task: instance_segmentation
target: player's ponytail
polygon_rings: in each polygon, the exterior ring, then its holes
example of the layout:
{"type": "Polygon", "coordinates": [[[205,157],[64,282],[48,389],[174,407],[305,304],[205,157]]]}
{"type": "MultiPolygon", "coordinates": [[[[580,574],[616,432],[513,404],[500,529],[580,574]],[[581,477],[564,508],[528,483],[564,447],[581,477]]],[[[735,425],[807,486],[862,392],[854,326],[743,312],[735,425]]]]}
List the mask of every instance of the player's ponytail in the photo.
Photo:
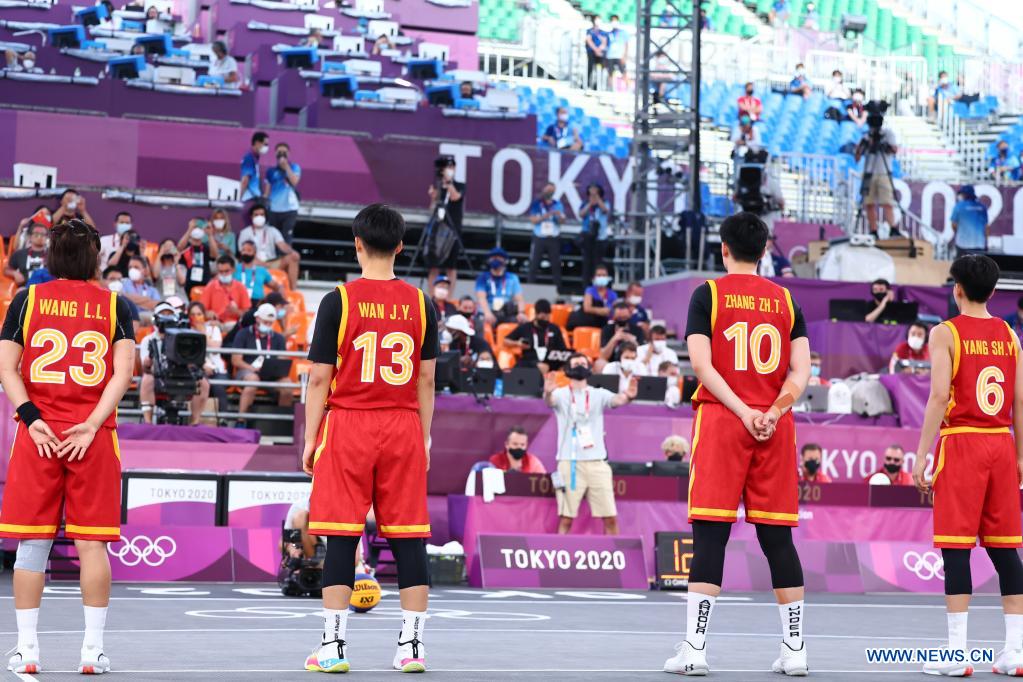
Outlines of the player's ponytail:
{"type": "Polygon", "coordinates": [[[47,267],[51,275],[57,278],[88,281],[96,278],[98,274],[98,262],[100,247],[100,238],[95,228],[84,221],[77,219],[65,219],[53,227],[50,233],[50,243],[47,258],[47,267]]]}

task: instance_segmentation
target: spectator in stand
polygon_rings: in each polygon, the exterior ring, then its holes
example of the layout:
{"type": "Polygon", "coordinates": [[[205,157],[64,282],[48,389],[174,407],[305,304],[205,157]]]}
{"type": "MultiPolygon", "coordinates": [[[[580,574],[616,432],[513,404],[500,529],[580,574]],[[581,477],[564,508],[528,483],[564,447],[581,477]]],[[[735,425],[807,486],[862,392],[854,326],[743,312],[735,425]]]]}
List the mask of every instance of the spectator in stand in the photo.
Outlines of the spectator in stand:
{"type": "Polygon", "coordinates": [[[829,387],[830,383],[822,374],[822,359],[820,354],[815,351],[811,351],[810,355],[811,365],[811,373],[808,382],[808,386],[818,386],[829,387]]]}
{"type": "Polygon", "coordinates": [[[117,249],[110,257],[107,264],[115,267],[127,278],[129,265],[131,258],[142,255],[144,244],[136,231],[133,229],[123,233],[120,237],[120,244],[117,249]]]}
{"type": "Polygon", "coordinates": [[[34,73],[41,73],[44,71],[36,66],[36,54],[31,48],[19,54],[16,50],[10,49],[5,50],[6,64],[6,70],[10,71],[34,73]]]}
{"type": "Polygon", "coordinates": [[[631,313],[630,322],[637,325],[643,330],[644,334],[649,335],[650,329],[650,317],[647,309],[642,304],[644,289],[641,283],[637,281],[632,281],[627,286],[624,297],[625,302],[629,305],[631,313]]]}
{"type": "MultiPolygon", "coordinates": [[[[287,348],[284,336],[273,330],[273,326],[277,319],[277,312],[271,304],[263,303],[255,312],[256,325],[241,329],[235,337],[233,347],[239,350],[266,350],[283,351],[287,348]]],[[[235,379],[239,381],[251,381],[276,382],[286,379],[290,370],[290,362],[286,363],[273,362],[267,363],[269,356],[235,353],[232,357],[232,364],[235,370],[235,379]],[[283,364],[289,364],[289,369],[284,369],[283,364]]],[[[249,413],[258,389],[253,386],[243,386],[239,401],[239,413],[249,413]]],[[[278,406],[290,407],[294,401],[292,388],[275,388],[278,395],[278,406]]],[[[227,274],[233,271],[233,264],[227,274]]]]}
{"type": "Polygon", "coordinates": [[[192,219],[189,223],[189,229],[178,245],[180,253],[179,262],[185,266],[187,274],[185,289],[191,294],[192,287],[205,285],[209,281],[213,270],[212,264],[219,255],[215,240],[204,243],[203,238],[208,235],[204,229],[206,223],[200,219],[192,219]]]}
{"type": "Polygon", "coordinates": [[[597,370],[601,370],[605,363],[620,360],[622,349],[622,344],[629,342],[637,346],[645,342],[645,334],[639,326],[631,322],[631,314],[628,304],[624,301],[618,301],[614,304],[612,319],[601,329],[601,343],[600,358],[597,362],[597,370]]]}
{"type": "Polygon", "coordinates": [[[713,27],[712,21],[707,13],[705,8],[701,6],[700,11],[700,26],[701,30],[710,32],[714,30],[713,27]]]}
{"type": "Polygon", "coordinates": [[[805,99],[809,98],[812,93],[812,87],[810,82],[806,75],[804,64],[800,63],[795,66],[795,74],[789,85],[789,94],[799,94],[805,99]]]}
{"type": "Polygon", "coordinates": [[[243,243],[240,248],[239,259],[234,277],[243,284],[249,295],[250,299],[255,306],[265,298],[267,288],[271,291],[279,291],[280,285],[272,276],[267,268],[256,262],[256,244],[251,240],[243,243]]]}
{"type": "Polygon", "coordinates": [[[851,100],[846,108],[846,115],[849,120],[861,127],[866,124],[868,113],[864,105],[865,93],[861,88],[856,88],[852,94],[851,100]]]}
{"type": "Polygon", "coordinates": [[[250,225],[242,230],[238,237],[239,244],[251,240],[256,246],[256,262],[268,268],[282,270],[287,273],[290,287],[295,288],[298,279],[300,256],[286,241],[278,228],[267,222],[267,212],[264,206],[255,203],[249,210],[250,225]]]}
{"type": "Polygon", "coordinates": [[[524,313],[525,301],[521,284],[517,275],[507,271],[508,253],[500,247],[495,247],[489,252],[487,264],[488,270],[478,276],[475,285],[475,292],[479,309],[482,313],[485,322],[493,326],[499,323],[515,321],[523,322],[528,320],[524,313]]]}
{"type": "Polygon", "coordinates": [[[1017,308],[1015,312],[1005,317],[1005,321],[1011,326],[1018,339],[1019,338],[1023,338],[1023,296],[1017,299],[1017,308]]]}
{"type": "Polygon", "coordinates": [[[953,209],[950,220],[951,226],[954,233],[954,242],[959,255],[970,253],[985,253],[987,249],[988,214],[987,207],[979,201],[972,185],[962,185],[958,193],[958,200],[953,209]]]}
{"type": "Polygon", "coordinates": [[[568,329],[572,330],[579,326],[602,327],[606,324],[611,314],[611,308],[618,298],[617,294],[610,288],[612,280],[608,268],[604,265],[598,265],[595,269],[592,284],[585,289],[580,309],[573,311],[567,325],[568,329]]]}
{"type": "Polygon", "coordinates": [[[1009,144],[1006,140],[1002,139],[997,143],[996,153],[991,159],[989,166],[989,172],[992,178],[998,182],[1005,182],[1012,178],[1013,173],[1019,168],[1019,160],[1009,154],[1010,149],[1009,144]]]}
{"type": "Polygon", "coordinates": [[[110,234],[104,235],[100,238],[100,253],[99,262],[102,267],[106,267],[109,263],[109,259],[117,249],[123,234],[132,230],[132,218],[131,214],[125,211],[120,211],[115,215],[114,224],[114,232],[110,234]]]}
{"type": "Polygon", "coordinates": [[[445,260],[430,265],[428,279],[433,282],[443,269],[451,284],[457,284],[457,265],[464,246],[461,242],[461,236],[463,224],[466,184],[455,179],[457,169],[455,157],[448,155],[443,155],[434,160],[436,175],[428,190],[431,216],[435,216],[437,220],[445,220],[450,228],[458,235],[459,240],[454,243],[448,256],[445,260]]]}
{"type": "Polygon", "coordinates": [[[929,330],[928,326],[923,321],[915,321],[908,327],[906,340],[898,345],[893,352],[888,365],[888,372],[893,374],[899,371],[897,367],[900,360],[923,362],[929,361],[929,350],[927,346],[927,341],[929,330]]]}
{"type": "Polygon", "coordinates": [[[216,277],[205,286],[201,299],[206,311],[215,316],[226,331],[234,327],[243,313],[251,307],[251,300],[247,288],[240,280],[235,278],[236,266],[235,260],[229,255],[225,254],[219,257],[216,262],[216,277]]]}
{"type": "Polygon", "coordinates": [[[318,28],[311,28],[309,34],[309,35],[305,37],[299,42],[298,46],[303,47],[307,47],[318,48],[323,41],[322,31],[318,28]]]}
{"type": "MultiPolygon", "coordinates": [[[[208,319],[207,311],[200,301],[192,301],[188,307],[189,322],[192,330],[202,333],[206,336],[206,346],[208,350],[222,347],[223,341],[222,332],[219,324],[214,320],[208,319]]],[[[224,355],[214,352],[207,352],[204,363],[202,368],[207,380],[213,379],[224,380],[229,378],[224,355]]],[[[210,394],[217,400],[218,408],[221,412],[229,411],[229,404],[226,386],[210,384],[210,394]]]]}
{"type": "Polygon", "coordinates": [[[301,178],[301,167],[290,160],[290,148],[288,144],[281,142],[275,146],[276,164],[267,169],[265,178],[264,195],[268,203],[267,221],[282,233],[286,242],[291,244],[298,213],[300,207],[297,188],[301,178]]]}
{"type": "Polygon", "coordinates": [[[591,26],[585,34],[585,42],[587,61],[587,86],[591,89],[597,90],[597,81],[598,67],[602,67],[606,60],[606,53],[609,41],[607,33],[602,30],[599,17],[595,14],[591,16],[591,26]]]}
{"type": "Polygon", "coordinates": [[[605,67],[607,71],[608,81],[608,90],[614,90],[613,80],[616,71],[627,81],[627,70],[626,66],[628,49],[629,35],[627,31],[621,27],[618,15],[610,15],[610,29],[607,33],[608,39],[607,55],[605,67]]]}
{"type": "Polygon", "coordinates": [[[435,307],[437,313],[436,317],[440,325],[443,324],[444,320],[453,315],[458,313],[458,308],[450,301],[451,287],[451,283],[449,279],[446,275],[440,275],[434,278],[431,299],[435,307]]]}
{"type": "Polygon", "coordinates": [[[123,284],[123,289],[121,295],[128,299],[142,310],[153,310],[161,300],[160,292],[151,284],[151,271],[148,263],[142,255],[132,256],[129,262],[128,279],[123,284]]]}
{"type": "Polygon", "coordinates": [[[1023,181],[1023,150],[1022,148],[1015,162],[1015,167],[1010,175],[1010,179],[1017,182],[1023,181]]]}
{"type": "Polygon", "coordinates": [[[672,408],[678,407],[681,403],[681,390],[680,381],[681,373],[678,365],[669,361],[664,361],[657,366],[656,377],[665,377],[667,380],[665,398],[665,405],[672,408]]]}
{"type": "Polygon", "coordinates": [[[771,24],[777,26],[786,24],[789,18],[790,12],[787,0],[774,0],[769,11],[769,20],[771,24]]]}
{"type": "Polygon", "coordinates": [[[938,104],[941,99],[948,99],[956,102],[962,98],[962,94],[958,87],[951,81],[946,71],[940,71],[938,75],[938,82],[931,96],[927,99],[928,112],[936,116],[938,104]]]}
{"type": "Polygon", "coordinates": [[[51,223],[55,225],[65,219],[77,218],[84,221],[93,226],[97,224],[87,210],[86,205],[86,198],[73,189],[67,189],[60,195],[60,205],[57,210],[53,213],[51,223]]]}
{"type": "Polygon", "coordinates": [[[237,242],[236,236],[233,232],[228,214],[222,209],[214,209],[211,215],[209,223],[213,227],[208,236],[212,238],[216,243],[219,252],[231,255],[238,253],[237,242]]]}
{"type": "Polygon", "coordinates": [[[864,479],[865,482],[872,483],[871,479],[879,474],[886,476],[892,485],[914,485],[910,472],[903,470],[904,454],[904,448],[898,444],[894,444],[886,448],[884,455],[884,465],[877,471],[864,479]]]}
{"type": "Polygon", "coordinates": [[[637,351],[639,360],[644,366],[646,375],[655,375],[662,363],[667,362],[676,366],[679,360],[675,351],[667,347],[667,329],[662,325],[655,325],[649,329],[649,342],[639,346],[637,351]]]}
{"type": "Polygon", "coordinates": [[[477,334],[467,319],[461,315],[453,315],[446,320],[444,324],[447,331],[451,335],[451,340],[448,345],[449,350],[458,352],[461,357],[461,365],[463,369],[467,369],[475,365],[481,354],[488,353],[493,359],[494,354],[492,348],[482,336],[477,334]]]}
{"type": "Polygon", "coordinates": [[[159,246],[154,272],[154,283],[162,299],[166,299],[172,296],[177,296],[183,300],[188,298],[185,286],[187,279],[187,272],[185,266],[179,262],[178,251],[173,239],[165,239],[159,246]]]}
{"type": "Polygon", "coordinates": [[[535,317],[532,322],[523,322],[505,336],[504,347],[510,350],[520,349],[521,355],[515,366],[524,367],[537,367],[544,375],[552,369],[552,363],[547,361],[548,352],[552,350],[559,351],[567,350],[562,330],[550,320],[552,307],[547,299],[538,299],[534,306],[535,317]]]}
{"type": "Polygon", "coordinates": [[[546,470],[539,458],[532,454],[527,452],[529,443],[528,434],[522,426],[513,426],[509,431],[506,438],[504,450],[491,456],[489,460],[494,467],[504,471],[513,471],[525,474],[547,474],[546,470]]]}
{"type": "Polygon", "coordinates": [[[648,374],[646,367],[638,358],[637,345],[630,341],[623,341],[619,346],[619,359],[605,364],[600,372],[605,375],[619,376],[619,392],[624,392],[632,380],[648,374]]]}
{"type": "Polygon", "coordinates": [[[742,114],[739,118],[739,122],[733,130],[731,140],[734,144],[733,157],[738,160],[745,156],[746,151],[756,151],[763,148],[764,144],[758,127],[754,125],[751,117],[747,114],[742,114]]]}
{"type": "Polygon", "coordinates": [[[470,81],[461,81],[459,88],[459,99],[464,100],[476,100],[473,83],[470,81]]]}
{"type": "Polygon", "coordinates": [[[30,233],[32,225],[37,224],[43,225],[49,230],[52,226],[52,213],[47,206],[41,205],[36,207],[32,215],[20,220],[15,234],[10,238],[14,241],[11,245],[11,251],[27,247],[30,240],[30,233]]]}
{"type": "Polygon", "coordinates": [[[531,241],[531,250],[528,280],[531,284],[536,281],[542,261],[546,256],[550,264],[553,282],[556,290],[561,289],[561,241],[560,236],[561,224],[565,219],[564,208],[561,202],[554,197],[555,185],[549,182],[544,186],[541,196],[533,201],[528,210],[528,217],[533,226],[533,237],[531,241]]]}
{"type": "Polygon", "coordinates": [[[25,285],[33,272],[44,267],[48,249],[49,228],[41,224],[33,223],[29,233],[29,243],[27,247],[13,252],[9,258],[3,274],[12,280],[20,287],[25,285]]]}
{"type": "Polygon", "coordinates": [[[811,2],[806,4],[805,9],[805,13],[802,26],[804,29],[818,31],[820,26],[820,17],[817,11],[814,3],[811,2]]]}
{"type": "Polygon", "coordinates": [[[548,126],[541,138],[542,143],[550,147],[562,150],[581,151],[583,145],[577,130],[569,125],[569,111],[564,107],[559,107],[556,112],[556,122],[548,126]]]}
{"type": "Polygon", "coordinates": [[[845,85],[842,72],[837,69],[832,72],[832,79],[825,90],[825,96],[829,99],[836,99],[844,101],[850,99],[851,95],[850,89],[845,85]]]}
{"type": "Polygon", "coordinates": [[[256,323],[255,314],[263,304],[273,305],[276,315],[278,326],[274,328],[281,331],[286,340],[290,339],[297,331],[297,326],[285,327],[283,325],[291,306],[280,292],[272,291],[259,303],[255,303],[246,311],[242,315],[234,329],[225,332],[224,339],[225,345],[232,345],[235,336],[242,328],[253,327],[256,323]]]}
{"type": "Polygon", "coordinates": [[[790,261],[781,252],[777,246],[773,234],[768,236],[767,248],[765,254],[758,264],[758,275],[765,277],[794,277],[795,275],[790,261]]]}
{"type": "Polygon", "coordinates": [[[684,437],[677,435],[670,435],[662,442],[661,447],[665,461],[677,462],[681,463],[687,460],[690,454],[690,443],[684,437]]]}
{"type": "Polygon", "coordinates": [[[138,72],[138,79],[151,82],[155,80],[155,69],[149,61],[145,46],[136,42],[130,49],[130,56],[143,56],[142,67],[138,72]]]}
{"type": "Polygon", "coordinates": [[[384,50],[391,50],[395,49],[394,45],[387,34],[380,34],[375,40],[372,49],[372,55],[377,56],[382,54],[384,50]]]}
{"type": "Polygon", "coordinates": [[[239,88],[241,85],[241,79],[236,60],[229,55],[225,42],[218,40],[212,43],[212,50],[214,57],[208,69],[208,75],[223,78],[225,88],[239,88]]]}
{"type": "Polygon", "coordinates": [[[605,201],[603,186],[592,182],[587,188],[587,197],[580,209],[578,214],[582,221],[580,238],[581,242],[580,247],[582,257],[581,276],[583,282],[589,282],[593,277],[596,267],[603,262],[606,255],[609,236],[608,224],[610,215],[610,209],[605,201]]]}
{"type": "Polygon", "coordinates": [[[261,181],[262,175],[259,162],[261,156],[268,154],[270,150],[269,143],[269,135],[262,131],[257,131],[251,136],[250,149],[243,157],[241,163],[241,202],[261,201],[263,194],[261,181]]]}
{"type": "Polygon", "coordinates": [[[812,483],[831,483],[832,479],[820,469],[823,452],[821,446],[815,443],[806,443],[801,450],[801,465],[799,469],[800,480],[812,483]]]}
{"type": "Polygon", "coordinates": [[[737,99],[738,110],[738,114],[740,118],[745,114],[750,118],[753,123],[759,121],[763,108],[761,100],[754,94],[755,89],[753,81],[745,83],[745,94],[737,99]]]}
{"type": "Polygon", "coordinates": [[[476,299],[470,295],[466,295],[459,299],[457,313],[465,317],[473,328],[476,334],[483,334],[485,321],[483,313],[479,310],[476,299]]]}
{"type": "Polygon", "coordinates": [[[865,316],[865,322],[875,322],[879,318],[886,308],[887,304],[895,300],[895,294],[891,287],[891,283],[882,278],[874,280],[871,284],[871,292],[872,300],[870,304],[875,306],[873,310],[865,316]]]}

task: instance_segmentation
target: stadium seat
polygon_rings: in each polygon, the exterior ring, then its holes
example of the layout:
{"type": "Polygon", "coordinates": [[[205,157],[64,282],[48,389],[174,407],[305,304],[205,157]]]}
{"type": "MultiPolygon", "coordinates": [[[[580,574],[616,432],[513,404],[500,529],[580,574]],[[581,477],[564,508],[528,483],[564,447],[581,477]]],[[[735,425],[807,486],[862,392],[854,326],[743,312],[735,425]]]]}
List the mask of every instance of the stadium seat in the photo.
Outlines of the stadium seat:
{"type": "Polygon", "coordinates": [[[205,287],[201,285],[196,285],[198,286],[193,286],[189,293],[189,297],[190,301],[199,301],[203,294],[205,287]]]}
{"type": "Polygon", "coordinates": [[[286,295],[290,290],[288,275],[285,271],[278,269],[269,269],[269,272],[274,280],[281,288],[282,295],[286,295]]]}
{"type": "Polygon", "coordinates": [[[572,306],[564,304],[552,304],[551,322],[564,329],[568,322],[569,317],[573,309],[572,306]]]}
{"type": "Polygon", "coordinates": [[[151,264],[156,264],[156,259],[159,248],[159,244],[154,241],[147,241],[144,248],[143,255],[151,264]]]}
{"type": "Polygon", "coordinates": [[[601,329],[597,327],[576,327],[572,332],[572,346],[576,351],[583,352],[594,350],[599,352],[600,348],[600,343],[601,329]]]}
{"type": "Polygon", "coordinates": [[[301,292],[293,291],[287,291],[284,295],[287,301],[292,307],[295,312],[305,313],[306,309],[304,296],[301,292]]]}
{"type": "Polygon", "coordinates": [[[497,345],[494,346],[495,350],[503,349],[503,343],[506,336],[518,326],[518,324],[513,322],[503,323],[497,325],[495,339],[497,345]]]}

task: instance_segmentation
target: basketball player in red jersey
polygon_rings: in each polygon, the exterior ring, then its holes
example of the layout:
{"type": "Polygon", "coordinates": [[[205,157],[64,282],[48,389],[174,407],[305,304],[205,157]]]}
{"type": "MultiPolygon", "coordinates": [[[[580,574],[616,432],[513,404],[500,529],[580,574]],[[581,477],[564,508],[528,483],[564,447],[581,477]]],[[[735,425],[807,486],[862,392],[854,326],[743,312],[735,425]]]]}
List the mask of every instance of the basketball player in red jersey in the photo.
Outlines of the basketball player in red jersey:
{"type": "Polygon", "coordinates": [[[392,667],[403,672],[425,672],[425,650],[422,639],[426,616],[429,577],[424,539],[431,535],[426,500],[426,473],[429,467],[429,437],[434,405],[435,368],[438,351],[438,326],[435,309],[423,292],[394,277],[394,259],[402,249],[405,224],[400,212],[376,203],[361,210],[352,223],[357,255],[363,277],[341,285],[325,297],[318,311],[309,357],[314,362],[309,375],[303,469],[313,477],[309,517],[309,533],[329,537],[323,571],[324,630],[320,645],[306,660],[305,669],[324,672],[347,672],[346,625],[353,584],[356,548],[371,504],[374,508],[379,534],[387,538],[396,560],[403,622],[392,667]]]}
{"type": "Polygon", "coordinates": [[[93,283],[98,271],[99,236],[95,229],[78,219],[59,223],[51,231],[47,267],[56,280],[28,287],[14,296],[0,334],[0,380],[20,419],[13,444],[0,517],[0,537],[20,538],[13,580],[18,632],[18,645],[8,667],[19,674],[41,671],[37,627],[47,559],[64,510],[65,536],[74,539],[81,566],[81,586],[85,615],[85,634],[78,671],[84,673],[105,673],[111,665],[103,650],[103,635],[110,590],[110,569],[105,543],[120,540],[120,455],[117,444],[115,409],[132,379],[135,345],[130,310],[125,300],[93,283]]]}
{"type": "Polygon", "coordinates": [[[758,539],[767,559],[782,621],[781,655],[772,665],[773,671],[795,676],[807,675],[806,649],[803,640],[803,577],[790,529],[798,523],[795,429],[790,409],[805,389],[810,373],[810,358],[804,318],[786,289],[756,275],[758,261],[765,252],[769,232],[763,221],[749,212],[727,218],[720,227],[722,257],[728,275],[700,286],[691,299],[686,334],[691,361],[700,383],[692,399],[695,409],[688,503],[694,539],[693,557],[688,588],[686,639],[676,646],[676,656],[665,661],[664,671],[686,675],[705,675],[709,672],[705,643],[711,612],[721,588],[725,550],[740,500],[745,504],[746,521],[755,524],[758,539]]]}
{"type": "MultiPolygon", "coordinates": [[[[913,471],[914,482],[921,491],[933,490],[934,524],[934,546],[941,549],[944,564],[949,650],[966,650],[968,605],[973,590],[969,556],[979,537],[999,576],[1006,630],[1005,643],[994,663],[992,672],[1023,677],[1023,567],[1016,549],[1023,546],[1019,484],[1023,478],[1023,376],[1019,341],[1006,322],[990,315],[986,307],[999,278],[999,267],[985,255],[964,255],[954,261],[949,272],[954,281],[953,296],[961,314],[933,328],[930,334],[931,388],[913,471]],[[926,457],[940,432],[933,478],[925,477],[926,457]]],[[[925,673],[949,676],[970,676],[974,669],[964,654],[960,659],[926,663],[925,673]]]]}

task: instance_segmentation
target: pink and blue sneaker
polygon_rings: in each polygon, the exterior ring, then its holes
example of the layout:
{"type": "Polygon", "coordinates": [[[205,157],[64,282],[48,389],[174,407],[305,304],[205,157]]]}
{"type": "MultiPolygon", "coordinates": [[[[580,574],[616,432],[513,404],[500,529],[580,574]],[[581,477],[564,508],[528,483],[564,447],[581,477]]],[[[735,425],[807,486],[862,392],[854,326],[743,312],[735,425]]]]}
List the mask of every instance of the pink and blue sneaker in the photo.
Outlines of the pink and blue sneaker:
{"type": "Polygon", "coordinates": [[[335,640],[323,643],[307,657],[305,664],[305,670],[329,673],[346,673],[351,669],[345,653],[346,642],[342,640],[335,640]]]}
{"type": "Polygon", "coordinates": [[[420,640],[415,638],[405,642],[398,641],[398,647],[393,662],[393,668],[405,673],[421,673],[426,671],[425,660],[425,646],[420,640]]]}

